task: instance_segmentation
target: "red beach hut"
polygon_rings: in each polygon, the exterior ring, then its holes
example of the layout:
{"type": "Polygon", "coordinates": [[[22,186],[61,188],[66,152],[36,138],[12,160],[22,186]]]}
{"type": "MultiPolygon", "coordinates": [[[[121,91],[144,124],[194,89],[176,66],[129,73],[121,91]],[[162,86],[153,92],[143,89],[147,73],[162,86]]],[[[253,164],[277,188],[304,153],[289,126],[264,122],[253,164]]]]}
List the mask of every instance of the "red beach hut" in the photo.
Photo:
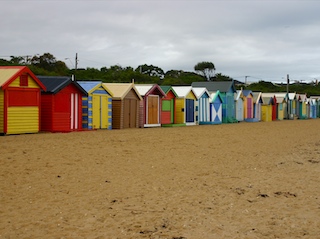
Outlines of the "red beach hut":
{"type": "Polygon", "coordinates": [[[72,81],[71,77],[58,77],[38,76],[39,80],[46,86],[47,91],[41,93],[41,131],[56,132],[69,132],[73,131],[82,130],[82,97],[88,94],[86,92],[76,81],[72,81]]]}

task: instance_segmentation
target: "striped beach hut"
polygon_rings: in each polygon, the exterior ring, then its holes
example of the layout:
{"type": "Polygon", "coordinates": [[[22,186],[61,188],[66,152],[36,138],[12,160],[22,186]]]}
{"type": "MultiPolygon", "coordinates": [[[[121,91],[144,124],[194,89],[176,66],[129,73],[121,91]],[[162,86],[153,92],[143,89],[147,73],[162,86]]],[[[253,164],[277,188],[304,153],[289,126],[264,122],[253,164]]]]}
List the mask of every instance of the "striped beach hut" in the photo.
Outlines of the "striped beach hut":
{"type": "Polygon", "coordinates": [[[176,93],[178,97],[176,99],[176,107],[175,111],[176,117],[176,123],[181,124],[190,125],[194,125],[196,124],[195,113],[195,103],[197,99],[197,98],[191,86],[173,86],[172,88],[176,93]]]}
{"type": "Polygon", "coordinates": [[[160,86],[166,95],[166,96],[162,98],[161,118],[161,125],[170,127],[173,126],[178,126],[178,124],[175,124],[175,102],[177,95],[173,89],[172,86],[160,86]]]}
{"type": "Polygon", "coordinates": [[[166,96],[166,95],[159,85],[155,84],[135,84],[136,88],[143,100],[141,101],[140,102],[140,120],[139,125],[141,128],[144,127],[154,127],[161,126],[161,110],[162,98],[166,96]]]}
{"type": "Polygon", "coordinates": [[[237,92],[235,94],[235,116],[238,122],[239,120],[240,122],[244,120],[244,98],[242,92],[242,90],[237,90],[237,92]]]}
{"type": "Polygon", "coordinates": [[[196,102],[196,123],[201,125],[202,124],[206,124],[211,123],[210,116],[210,95],[206,88],[204,87],[193,87],[193,90],[195,94],[197,99],[196,102]]]}
{"type": "Polygon", "coordinates": [[[286,93],[287,109],[286,113],[287,115],[286,114],[287,117],[285,118],[290,119],[295,119],[296,116],[297,118],[296,109],[296,93],[288,93],[287,95],[286,93]]]}
{"type": "Polygon", "coordinates": [[[90,129],[88,130],[97,129],[112,129],[112,93],[107,87],[103,85],[101,81],[78,81],[79,85],[87,92],[87,96],[83,97],[82,115],[83,123],[82,122],[83,129],[90,129]]]}
{"type": "Polygon", "coordinates": [[[0,134],[12,134],[35,133],[39,132],[40,126],[41,90],[46,90],[46,87],[42,83],[32,72],[27,66],[0,66],[0,134]]]}
{"type": "Polygon", "coordinates": [[[210,94],[210,124],[222,124],[222,111],[223,99],[220,93],[220,91],[217,91],[210,94]]]}
{"type": "Polygon", "coordinates": [[[88,95],[81,86],[75,81],[73,81],[71,77],[43,76],[37,76],[40,81],[44,84],[47,90],[41,92],[41,124],[40,131],[57,132],[69,132],[73,131],[82,130],[82,96],[88,95]]]}
{"type": "Polygon", "coordinates": [[[223,98],[223,107],[222,111],[223,123],[234,123],[238,122],[235,117],[235,106],[234,95],[236,92],[235,86],[233,81],[216,81],[212,82],[194,82],[192,83],[192,87],[206,87],[210,94],[219,90],[221,95],[223,98]]]}
{"type": "Polygon", "coordinates": [[[139,110],[140,102],[142,99],[134,84],[135,83],[102,83],[108,89],[109,89],[112,94],[112,129],[117,129],[138,128],[139,126],[139,110]]]}

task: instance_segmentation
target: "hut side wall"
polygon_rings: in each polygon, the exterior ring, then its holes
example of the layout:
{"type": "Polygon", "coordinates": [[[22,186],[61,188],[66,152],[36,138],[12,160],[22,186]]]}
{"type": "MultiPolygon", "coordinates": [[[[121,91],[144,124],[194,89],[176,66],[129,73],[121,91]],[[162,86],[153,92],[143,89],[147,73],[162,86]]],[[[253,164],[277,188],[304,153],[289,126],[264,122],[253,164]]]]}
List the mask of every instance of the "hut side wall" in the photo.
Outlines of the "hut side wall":
{"type": "Polygon", "coordinates": [[[4,133],[4,94],[3,90],[0,89],[0,133],[4,133]]]}

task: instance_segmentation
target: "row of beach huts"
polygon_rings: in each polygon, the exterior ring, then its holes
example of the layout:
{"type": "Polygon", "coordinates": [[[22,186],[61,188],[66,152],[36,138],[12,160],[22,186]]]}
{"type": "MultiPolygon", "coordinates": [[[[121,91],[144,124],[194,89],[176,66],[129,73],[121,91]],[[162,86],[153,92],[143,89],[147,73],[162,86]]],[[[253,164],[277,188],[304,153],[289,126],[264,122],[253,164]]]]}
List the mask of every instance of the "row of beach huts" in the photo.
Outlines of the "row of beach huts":
{"type": "Polygon", "coordinates": [[[288,93],[271,93],[253,92],[249,90],[236,90],[233,81],[215,82],[195,82],[190,86],[160,86],[156,84],[116,83],[104,83],[100,81],[75,81],[70,77],[35,76],[27,66],[0,66],[0,134],[5,135],[44,132],[65,132],[100,129],[123,129],[128,128],[163,127],[231,123],[244,121],[249,122],[270,121],[288,119],[307,119],[320,117],[320,96],[308,97],[304,94],[288,93]]]}

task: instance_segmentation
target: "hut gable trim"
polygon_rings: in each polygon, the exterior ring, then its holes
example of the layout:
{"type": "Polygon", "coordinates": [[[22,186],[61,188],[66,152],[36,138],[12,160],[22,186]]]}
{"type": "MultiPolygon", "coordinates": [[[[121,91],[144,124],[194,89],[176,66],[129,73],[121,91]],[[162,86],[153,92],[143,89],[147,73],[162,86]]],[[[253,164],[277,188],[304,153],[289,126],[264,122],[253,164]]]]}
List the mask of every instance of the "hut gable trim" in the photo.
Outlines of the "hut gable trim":
{"type": "Polygon", "coordinates": [[[118,99],[123,100],[130,91],[132,88],[139,99],[140,100],[142,100],[141,96],[137,90],[134,84],[135,83],[103,83],[103,85],[107,87],[111,91],[113,95],[113,99],[118,99]]]}
{"type": "Polygon", "coordinates": [[[6,89],[9,85],[21,75],[26,74],[30,76],[39,86],[44,92],[46,89],[46,88],[42,83],[33,73],[28,67],[24,66],[0,66],[0,86],[2,89],[6,89]]]}

